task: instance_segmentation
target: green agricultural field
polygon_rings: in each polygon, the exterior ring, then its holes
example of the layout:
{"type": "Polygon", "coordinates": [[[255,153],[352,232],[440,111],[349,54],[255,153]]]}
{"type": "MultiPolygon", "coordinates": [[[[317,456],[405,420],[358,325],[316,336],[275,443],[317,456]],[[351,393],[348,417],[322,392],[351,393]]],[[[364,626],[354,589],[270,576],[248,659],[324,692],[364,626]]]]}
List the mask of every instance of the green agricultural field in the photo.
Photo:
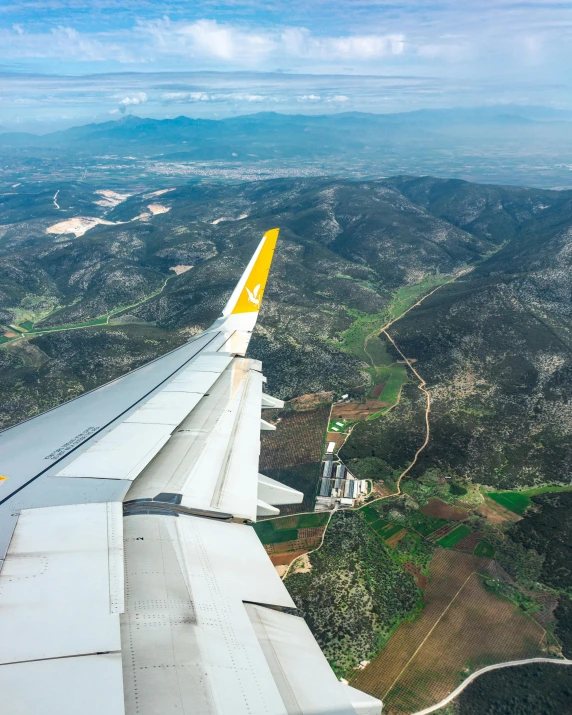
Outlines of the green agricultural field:
{"type": "Polygon", "coordinates": [[[342,334],[342,350],[359,358],[371,366],[369,370],[372,387],[377,384],[386,383],[379,397],[381,401],[394,404],[397,400],[401,389],[408,379],[406,365],[396,363],[394,357],[388,353],[385,340],[377,334],[387,322],[387,314],[383,312],[367,315],[360,314],[355,311],[348,311],[355,319],[350,328],[342,334]]]}
{"type": "Polygon", "coordinates": [[[387,522],[383,528],[379,528],[377,524],[373,525],[374,530],[385,540],[389,539],[398,532],[403,529],[403,525],[393,523],[387,524],[387,522]]]}
{"type": "Polygon", "coordinates": [[[437,541],[438,545],[444,548],[451,548],[462,539],[467,536],[471,533],[471,528],[463,524],[458,527],[442,538],[437,541]]]}
{"type": "Polygon", "coordinates": [[[328,431],[338,432],[342,433],[351,425],[350,421],[339,419],[330,420],[328,427],[328,431]]]}
{"type": "Polygon", "coordinates": [[[447,519],[427,516],[417,511],[416,513],[412,514],[409,520],[409,525],[422,536],[426,537],[435,531],[449,523],[447,519]]]}
{"type": "Polygon", "coordinates": [[[379,512],[372,506],[366,506],[359,510],[359,514],[370,524],[371,524],[378,520],[380,516],[379,512]]]}
{"type": "Polygon", "coordinates": [[[554,485],[552,486],[547,486],[535,488],[524,490],[521,493],[527,496],[531,497],[547,493],[556,493],[572,491],[572,485],[568,486],[558,486],[554,485]]]}
{"type": "Polygon", "coordinates": [[[418,284],[402,287],[395,294],[389,309],[392,318],[395,319],[402,315],[413,305],[432,290],[438,286],[450,280],[450,276],[442,275],[438,272],[435,274],[425,276],[418,284]]]}
{"type": "Polygon", "coordinates": [[[387,367],[380,367],[376,368],[375,383],[386,382],[379,399],[384,402],[388,402],[394,404],[397,400],[402,387],[408,380],[407,369],[404,364],[394,364],[387,367]]]}
{"type": "MultiPolygon", "coordinates": [[[[364,345],[366,338],[387,323],[387,313],[384,311],[372,314],[364,314],[356,310],[348,309],[350,316],[354,318],[354,321],[348,329],[341,334],[342,344],[338,346],[345,352],[355,356],[367,363],[371,365],[371,361],[368,355],[364,350],[364,345]]],[[[368,352],[371,352],[368,346],[368,352]]]]}
{"type": "Polygon", "coordinates": [[[312,528],[325,526],[329,518],[329,513],[325,512],[320,513],[298,514],[261,521],[252,526],[256,532],[262,543],[265,545],[282,543],[298,539],[298,530],[304,528],[312,528]]]}
{"type": "Polygon", "coordinates": [[[486,495],[502,506],[516,514],[522,515],[531,506],[532,502],[529,496],[522,492],[491,492],[486,495]]]}
{"type": "Polygon", "coordinates": [[[85,327],[89,327],[93,326],[106,324],[107,320],[107,316],[104,316],[81,322],[76,324],[55,327],[37,328],[29,332],[36,333],[41,333],[54,332],[85,327]]]}
{"type": "Polygon", "coordinates": [[[290,541],[295,541],[298,537],[298,529],[276,529],[271,521],[263,521],[256,523],[253,527],[263,545],[282,543],[290,541]]]}
{"type": "Polygon", "coordinates": [[[473,553],[477,556],[481,557],[490,558],[494,558],[495,554],[494,547],[490,543],[483,539],[475,548],[473,553]]]}
{"type": "Polygon", "coordinates": [[[382,519],[378,519],[378,520],[369,524],[372,528],[377,534],[383,538],[385,538],[384,529],[388,526],[392,526],[386,520],[382,519]]]}

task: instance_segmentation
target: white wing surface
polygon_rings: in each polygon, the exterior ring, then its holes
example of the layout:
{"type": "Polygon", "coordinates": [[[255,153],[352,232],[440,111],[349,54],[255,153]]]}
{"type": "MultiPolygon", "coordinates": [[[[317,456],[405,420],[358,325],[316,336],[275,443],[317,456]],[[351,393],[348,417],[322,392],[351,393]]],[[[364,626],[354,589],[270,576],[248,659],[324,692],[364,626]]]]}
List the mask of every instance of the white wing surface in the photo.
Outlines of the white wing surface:
{"type": "Polygon", "coordinates": [[[303,494],[259,473],[260,430],[273,428],[261,418],[261,407],[281,407],[283,402],[263,393],[262,363],[244,357],[258,314],[278,234],[277,228],[266,233],[219,319],[208,330],[172,352],[127,375],[0,434],[0,507],[0,687],[3,711],[8,715],[247,715],[380,714],[381,702],[339,683],[302,618],[294,614],[294,604],[250,525],[258,516],[279,513],[278,505],[301,502],[303,494]]]}

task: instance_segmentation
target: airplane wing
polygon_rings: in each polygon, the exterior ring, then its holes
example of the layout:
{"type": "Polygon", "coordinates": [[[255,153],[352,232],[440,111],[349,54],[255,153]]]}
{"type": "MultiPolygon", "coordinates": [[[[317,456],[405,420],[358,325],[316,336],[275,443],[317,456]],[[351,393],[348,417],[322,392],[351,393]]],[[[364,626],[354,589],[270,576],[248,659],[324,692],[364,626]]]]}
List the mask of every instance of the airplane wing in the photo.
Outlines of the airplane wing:
{"type": "Polygon", "coordinates": [[[0,693],[5,715],[305,715],[322,713],[376,715],[381,712],[381,702],[339,682],[334,674],[250,526],[259,516],[278,513],[277,505],[301,502],[303,494],[259,473],[260,429],[274,429],[261,418],[261,407],[281,407],[284,403],[264,393],[261,362],[244,357],[258,314],[278,234],[278,229],[267,231],[219,318],[209,329],[177,349],[124,376],[0,434],[0,579],[0,693]]]}

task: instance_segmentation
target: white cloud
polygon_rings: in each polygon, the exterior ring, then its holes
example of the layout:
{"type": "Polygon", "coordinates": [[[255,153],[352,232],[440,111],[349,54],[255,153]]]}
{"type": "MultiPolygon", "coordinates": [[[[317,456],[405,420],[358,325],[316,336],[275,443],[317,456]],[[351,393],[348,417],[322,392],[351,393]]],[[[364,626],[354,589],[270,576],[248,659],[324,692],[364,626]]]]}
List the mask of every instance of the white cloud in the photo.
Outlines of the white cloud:
{"type": "Polygon", "coordinates": [[[404,50],[405,39],[403,34],[358,35],[317,37],[305,28],[292,27],[280,30],[249,30],[229,24],[221,24],[214,20],[199,20],[193,23],[172,21],[167,17],[158,20],[139,22],[138,31],[148,39],[155,53],[205,58],[226,62],[237,61],[246,64],[258,64],[271,57],[283,60],[325,60],[329,61],[346,60],[362,61],[400,55],[404,50]]]}
{"type": "Polygon", "coordinates": [[[403,34],[378,35],[358,35],[338,37],[315,37],[307,28],[288,28],[281,33],[281,43],[287,54],[294,57],[310,59],[351,60],[368,60],[403,54],[405,38],[403,34]]]}
{"type": "Polygon", "coordinates": [[[130,51],[126,49],[125,43],[103,39],[81,33],[69,26],[58,25],[45,32],[28,32],[20,25],[14,24],[12,30],[0,29],[0,57],[6,57],[10,59],[37,58],[55,58],[59,60],[66,59],[85,62],[90,61],[100,62],[113,58],[120,62],[131,62],[134,58],[130,51]]]}
{"type": "Polygon", "coordinates": [[[300,95],[296,97],[296,101],[304,103],[305,102],[317,102],[321,101],[321,97],[320,95],[310,94],[306,94],[304,95],[300,95]]]}
{"type": "Polygon", "coordinates": [[[167,17],[159,20],[140,22],[137,30],[150,41],[154,50],[160,54],[181,55],[191,57],[210,58],[221,61],[240,60],[246,63],[255,63],[268,55],[275,45],[273,39],[267,34],[254,31],[245,31],[232,25],[220,24],[213,20],[202,19],[192,23],[182,22],[173,22],[167,17]]]}
{"type": "Polygon", "coordinates": [[[146,92],[138,92],[130,96],[125,97],[119,101],[119,111],[124,114],[128,107],[135,106],[143,104],[147,102],[148,97],[146,92]]]}
{"type": "Polygon", "coordinates": [[[147,102],[147,96],[146,92],[139,92],[134,95],[129,97],[129,96],[123,98],[119,103],[119,104],[123,106],[138,105],[147,102]]]}
{"type": "Polygon", "coordinates": [[[211,102],[233,103],[238,102],[257,103],[282,101],[278,98],[273,96],[243,92],[216,92],[212,93],[202,92],[168,92],[161,95],[162,101],[166,103],[184,103],[211,102]]]}

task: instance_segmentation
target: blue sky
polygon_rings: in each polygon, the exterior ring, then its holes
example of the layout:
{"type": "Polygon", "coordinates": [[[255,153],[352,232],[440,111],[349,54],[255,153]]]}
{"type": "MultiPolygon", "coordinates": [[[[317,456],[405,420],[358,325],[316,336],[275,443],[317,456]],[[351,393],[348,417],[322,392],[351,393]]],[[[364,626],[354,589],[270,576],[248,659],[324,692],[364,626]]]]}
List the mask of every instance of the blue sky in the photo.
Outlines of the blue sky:
{"type": "Polygon", "coordinates": [[[36,127],[40,130],[85,121],[110,119],[128,112],[157,117],[182,115],[214,117],[263,110],[311,113],[356,110],[382,112],[424,108],[512,103],[571,108],[572,12],[570,2],[535,0],[403,0],[305,0],[158,2],[146,0],[0,0],[0,125],[6,129],[36,127]]]}

